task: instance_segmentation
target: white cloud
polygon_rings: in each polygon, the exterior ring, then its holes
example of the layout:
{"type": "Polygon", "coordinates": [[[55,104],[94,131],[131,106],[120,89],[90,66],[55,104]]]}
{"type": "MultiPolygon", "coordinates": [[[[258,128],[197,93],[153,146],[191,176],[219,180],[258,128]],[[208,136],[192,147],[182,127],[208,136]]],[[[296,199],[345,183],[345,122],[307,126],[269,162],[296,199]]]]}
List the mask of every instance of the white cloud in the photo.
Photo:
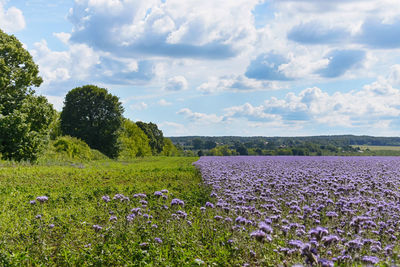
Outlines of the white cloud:
{"type": "Polygon", "coordinates": [[[4,5],[3,1],[0,1],[0,28],[6,32],[16,32],[21,30],[25,28],[26,24],[25,21],[24,16],[21,10],[15,7],[11,7],[7,9],[4,6],[4,5]]]}
{"type": "Polygon", "coordinates": [[[179,123],[166,121],[159,124],[160,130],[161,128],[163,132],[168,132],[169,134],[167,135],[172,136],[190,135],[190,133],[185,125],[179,123]]]}
{"type": "Polygon", "coordinates": [[[180,91],[188,89],[188,83],[185,77],[181,76],[176,76],[169,79],[168,80],[164,88],[164,90],[171,91],[180,91]]]}
{"type": "Polygon", "coordinates": [[[144,110],[148,108],[148,106],[145,102],[141,102],[139,103],[135,103],[131,105],[130,104],[130,109],[135,110],[144,110]]]}
{"type": "Polygon", "coordinates": [[[31,52],[34,58],[35,62],[39,65],[40,73],[44,80],[44,85],[45,87],[54,82],[64,82],[72,79],[79,80],[83,80],[90,77],[92,68],[99,63],[100,56],[85,44],[77,44],[71,45],[67,51],[59,52],[53,51],[49,49],[46,40],[41,40],[43,41],[35,43],[34,48],[31,52]]]}
{"type": "Polygon", "coordinates": [[[223,116],[218,116],[215,114],[208,114],[196,112],[194,112],[187,108],[184,108],[177,112],[177,114],[182,115],[186,118],[193,122],[197,123],[206,124],[213,124],[221,122],[223,120],[223,116]]]}
{"type": "Polygon", "coordinates": [[[285,86],[276,82],[266,81],[261,81],[254,79],[250,79],[243,75],[229,75],[231,76],[215,77],[210,77],[207,82],[203,83],[197,87],[197,90],[202,92],[206,94],[218,93],[223,91],[244,92],[263,90],[278,90],[283,88],[285,86]]]}
{"type": "Polygon", "coordinates": [[[69,18],[74,26],[71,41],[90,43],[95,48],[118,54],[135,54],[140,53],[173,57],[216,58],[226,58],[236,55],[239,50],[247,49],[249,42],[256,41],[256,32],[253,22],[252,10],[259,0],[245,0],[231,1],[227,0],[198,2],[197,0],[187,0],[183,2],[179,0],[169,0],[163,3],[155,0],[145,1],[132,0],[128,1],[118,1],[108,0],[101,1],[81,0],[75,2],[75,6],[70,10],[69,18]]]}
{"type": "Polygon", "coordinates": [[[57,111],[61,111],[64,105],[64,96],[57,96],[45,95],[45,96],[48,100],[53,106],[57,111]]]}
{"type": "Polygon", "coordinates": [[[165,100],[166,99],[162,99],[158,101],[157,104],[161,106],[171,106],[172,104],[172,103],[165,100]]]}

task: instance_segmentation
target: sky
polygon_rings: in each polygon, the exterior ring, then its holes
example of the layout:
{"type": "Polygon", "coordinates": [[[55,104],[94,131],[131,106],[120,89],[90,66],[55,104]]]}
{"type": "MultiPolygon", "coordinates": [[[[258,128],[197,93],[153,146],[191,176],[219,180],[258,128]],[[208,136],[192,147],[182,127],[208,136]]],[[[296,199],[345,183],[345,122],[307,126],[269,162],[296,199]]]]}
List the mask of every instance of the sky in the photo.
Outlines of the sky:
{"type": "Polygon", "coordinates": [[[47,97],[57,110],[61,111],[66,93],[73,88],[89,84],[105,88],[111,93],[119,97],[125,109],[124,116],[132,120],[156,123],[166,136],[204,135],[209,136],[294,136],[347,134],[385,136],[400,136],[400,6],[397,0],[341,0],[331,1],[309,0],[71,0],[0,0],[0,29],[17,37],[31,54],[39,69],[44,82],[35,92],[47,97]]]}

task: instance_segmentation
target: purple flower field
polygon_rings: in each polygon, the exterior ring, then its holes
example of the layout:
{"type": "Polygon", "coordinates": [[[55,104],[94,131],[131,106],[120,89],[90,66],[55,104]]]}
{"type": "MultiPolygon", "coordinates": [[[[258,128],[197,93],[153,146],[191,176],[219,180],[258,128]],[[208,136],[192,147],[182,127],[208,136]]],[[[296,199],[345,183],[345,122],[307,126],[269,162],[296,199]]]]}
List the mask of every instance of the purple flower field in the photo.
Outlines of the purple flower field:
{"type": "Polygon", "coordinates": [[[247,231],[250,239],[271,248],[271,253],[275,254],[277,262],[285,263],[318,264],[322,266],[347,265],[353,263],[366,265],[399,263],[398,255],[400,251],[400,157],[394,157],[240,157],[201,157],[194,165],[201,171],[204,182],[212,188],[212,196],[216,202],[206,204],[220,213],[216,220],[232,220],[233,228],[242,231],[247,231]]]}

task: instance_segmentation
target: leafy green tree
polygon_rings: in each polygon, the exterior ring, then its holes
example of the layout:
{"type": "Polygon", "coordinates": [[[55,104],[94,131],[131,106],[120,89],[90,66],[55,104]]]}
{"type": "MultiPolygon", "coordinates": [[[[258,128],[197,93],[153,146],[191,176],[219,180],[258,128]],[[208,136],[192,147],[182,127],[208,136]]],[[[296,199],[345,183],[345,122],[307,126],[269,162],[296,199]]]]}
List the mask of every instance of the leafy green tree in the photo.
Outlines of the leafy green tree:
{"type": "Polygon", "coordinates": [[[39,87],[43,80],[39,75],[39,70],[28,51],[26,51],[16,37],[7,34],[0,30],[0,152],[5,159],[24,160],[28,160],[32,161],[36,160],[40,151],[48,136],[48,129],[54,117],[55,112],[51,104],[49,104],[46,98],[42,96],[36,96],[32,86],[39,87]]]}
{"type": "Polygon", "coordinates": [[[211,140],[207,140],[207,142],[206,140],[203,146],[205,149],[212,149],[216,147],[217,146],[216,142],[215,142],[211,140]]]}
{"type": "Polygon", "coordinates": [[[151,122],[150,123],[146,123],[140,121],[136,122],[137,126],[142,129],[149,139],[149,144],[151,148],[153,156],[154,155],[160,154],[163,149],[164,145],[164,139],[162,131],[158,129],[157,125],[151,122]]]}
{"type": "Polygon", "coordinates": [[[63,109],[61,113],[61,130],[64,135],[68,135],[79,138],[86,142],[92,148],[98,150],[107,156],[113,158],[117,157],[119,152],[118,139],[118,130],[121,128],[123,108],[118,97],[112,95],[105,89],[90,84],[70,90],[66,96],[63,109]]]}
{"type": "Polygon", "coordinates": [[[192,140],[193,149],[198,150],[198,149],[202,149],[204,145],[203,141],[199,138],[196,138],[192,140]]]}
{"type": "Polygon", "coordinates": [[[163,149],[161,153],[161,155],[166,156],[178,156],[180,154],[178,149],[172,142],[169,138],[164,138],[164,145],[163,149]]]}
{"type": "Polygon", "coordinates": [[[152,153],[149,143],[149,140],[145,133],[138,127],[135,123],[128,119],[124,119],[120,132],[118,140],[120,144],[120,149],[119,158],[124,160],[131,159],[137,157],[149,156],[153,154],[152,153]]]}

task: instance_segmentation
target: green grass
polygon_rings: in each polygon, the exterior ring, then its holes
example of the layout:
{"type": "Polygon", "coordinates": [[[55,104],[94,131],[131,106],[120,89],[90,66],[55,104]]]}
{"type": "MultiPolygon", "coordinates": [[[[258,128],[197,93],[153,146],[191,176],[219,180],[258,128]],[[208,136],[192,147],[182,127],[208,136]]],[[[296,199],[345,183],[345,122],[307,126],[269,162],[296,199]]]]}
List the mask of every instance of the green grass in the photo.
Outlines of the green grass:
{"type": "MultiPolygon", "coordinates": [[[[122,217],[127,215],[122,213],[138,204],[138,200],[131,197],[136,193],[147,193],[150,199],[147,201],[152,201],[154,191],[169,189],[168,199],[165,204],[169,204],[172,198],[185,199],[187,210],[205,203],[209,194],[203,186],[199,186],[202,180],[200,176],[191,164],[197,158],[163,158],[159,157],[140,159],[129,162],[121,162],[105,161],[80,164],[70,164],[66,166],[55,166],[20,164],[3,162],[0,171],[0,231],[1,237],[0,248],[0,265],[11,264],[24,264],[28,265],[45,264],[98,264],[102,263],[113,264],[124,263],[126,253],[133,253],[137,249],[138,241],[146,241],[130,239],[128,243],[123,243],[124,238],[108,244],[113,248],[101,249],[111,254],[102,255],[99,247],[89,248],[88,244],[95,244],[105,237],[100,237],[92,229],[92,224],[99,224],[105,227],[110,227],[109,219],[111,210],[122,217]],[[111,206],[100,199],[104,195],[108,195],[112,198],[118,192],[131,198],[129,205],[111,206]],[[48,196],[49,202],[42,204],[30,205],[29,201],[43,195],[48,196]],[[114,251],[122,251],[114,258],[114,251]],[[39,214],[43,215],[41,219],[34,218],[39,214]],[[54,228],[50,229],[49,224],[55,224],[54,228]]],[[[137,238],[134,233],[126,233],[126,238],[130,236],[137,238]]],[[[130,259],[130,263],[138,262],[134,259],[130,259]]]]}
{"type": "Polygon", "coordinates": [[[250,241],[249,232],[253,227],[249,226],[246,231],[231,230],[235,222],[215,220],[214,216],[218,215],[224,218],[236,216],[216,209],[200,210],[208,200],[215,203],[215,199],[210,199],[210,190],[204,186],[199,173],[191,164],[198,158],[150,157],[127,162],[99,161],[84,163],[57,163],[34,165],[0,161],[0,266],[55,266],[195,266],[203,264],[221,266],[240,266],[246,263],[257,265],[263,265],[281,262],[273,251],[277,245],[250,241]],[[141,215],[137,214],[131,223],[127,221],[127,215],[132,214],[131,208],[141,207],[141,215]],[[39,196],[48,196],[49,200],[44,203],[29,204],[39,196]],[[174,197],[185,201],[185,206],[171,206],[171,201],[174,197]],[[130,201],[112,200],[117,193],[130,197],[130,201]],[[167,199],[154,196],[154,192],[167,189],[167,199]],[[146,202],[133,196],[138,193],[147,193],[146,202]],[[111,202],[106,202],[101,199],[106,195],[110,196],[111,202]],[[103,227],[100,231],[95,231],[93,224],[103,227]],[[110,221],[111,216],[117,216],[117,221],[110,221]],[[162,240],[161,244],[155,241],[156,236],[162,240]],[[257,258],[251,255],[257,252],[257,258]]]}

